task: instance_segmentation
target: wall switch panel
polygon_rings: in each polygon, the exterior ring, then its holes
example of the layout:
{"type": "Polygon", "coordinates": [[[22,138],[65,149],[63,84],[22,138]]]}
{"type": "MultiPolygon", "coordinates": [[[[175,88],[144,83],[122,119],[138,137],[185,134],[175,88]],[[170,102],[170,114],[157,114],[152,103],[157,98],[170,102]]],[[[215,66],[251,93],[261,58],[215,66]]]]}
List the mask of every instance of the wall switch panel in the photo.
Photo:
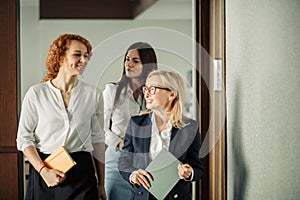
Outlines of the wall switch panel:
{"type": "Polygon", "coordinates": [[[214,59],[214,91],[217,91],[222,92],[223,90],[223,74],[222,59],[214,59]]]}

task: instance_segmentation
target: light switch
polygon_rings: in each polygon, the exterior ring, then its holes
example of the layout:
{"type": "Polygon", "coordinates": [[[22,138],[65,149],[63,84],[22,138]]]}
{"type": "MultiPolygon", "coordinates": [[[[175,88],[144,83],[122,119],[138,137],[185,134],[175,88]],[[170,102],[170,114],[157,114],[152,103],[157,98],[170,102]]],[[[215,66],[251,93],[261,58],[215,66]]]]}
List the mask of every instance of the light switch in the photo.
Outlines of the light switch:
{"type": "Polygon", "coordinates": [[[214,90],[217,91],[222,92],[223,90],[223,74],[222,63],[222,59],[214,59],[214,90]]]}

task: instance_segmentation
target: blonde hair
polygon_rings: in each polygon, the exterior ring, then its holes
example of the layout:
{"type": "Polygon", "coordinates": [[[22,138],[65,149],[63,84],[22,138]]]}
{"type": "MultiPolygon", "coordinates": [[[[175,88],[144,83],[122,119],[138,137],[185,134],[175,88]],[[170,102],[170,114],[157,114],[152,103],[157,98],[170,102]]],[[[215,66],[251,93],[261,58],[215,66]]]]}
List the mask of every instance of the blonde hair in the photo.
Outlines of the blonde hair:
{"type": "Polygon", "coordinates": [[[156,75],[160,76],[163,86],[164,86],[172,90],[177,92],[177,97],[174,99],[171,111],[170,112],[171,116],[170,117],[172,125],[177,128],[182,128],[189,124],[184,122],[183,109],[183,107],[185,103],[185,91],[184,82],[182,78],[178,73],[170,71],[158,70],[153,70],[148,76],[146,81],[151,77],[156,75]]]}

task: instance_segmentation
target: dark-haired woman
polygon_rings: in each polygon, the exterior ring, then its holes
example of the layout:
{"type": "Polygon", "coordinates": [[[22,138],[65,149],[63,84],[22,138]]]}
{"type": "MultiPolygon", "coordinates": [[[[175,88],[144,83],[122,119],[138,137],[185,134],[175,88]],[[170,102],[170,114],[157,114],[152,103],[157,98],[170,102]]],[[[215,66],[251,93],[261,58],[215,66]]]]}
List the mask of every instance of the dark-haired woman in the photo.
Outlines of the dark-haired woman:
{"type": "Polygon", "coordinates": [[[114,84],[112,83],[107,84],[103,92],[104,110],[104,120],[105,142],[107,146],[105,157],[106,157],[105,164],[105,187],[107,199],[114,200],[126,200],[130,198],[131,192],[131,186],[120,175],[117,164],[120,156],[120,152],[124,144],[124,139],[125,133],[130,117],[138,114],[145,109],[145,103],[142,92],[142,88],[149,73],[157,69],[157,58],[154,50],[148,43],[142,42],[138,42],[131,45],[126,51],[123,64],[123,72],[120,81],[114,84]]]}

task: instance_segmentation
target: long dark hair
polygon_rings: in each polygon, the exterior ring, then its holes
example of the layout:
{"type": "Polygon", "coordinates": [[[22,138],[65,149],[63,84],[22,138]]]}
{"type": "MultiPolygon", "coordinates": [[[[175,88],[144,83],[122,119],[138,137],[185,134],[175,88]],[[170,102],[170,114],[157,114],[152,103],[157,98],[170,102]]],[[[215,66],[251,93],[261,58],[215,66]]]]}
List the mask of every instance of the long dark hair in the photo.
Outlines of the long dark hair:
{"type": "Polygon", "coordinates": [[[119,97],[122,90],[122,89],[127,87],[129,82],[130,82],[130,78],[126,76],[125,66],[124,66],[126,58],[128,51],[135,49],[138,51],[143,67],[142,73],[140,77],[141,84],[139,88],[136,89],[141,90],[141,88],[145,83],[147,77],[152,71],[157,69],[157,58],[154,50],[150,44],[143,42],[137,42],[131,45],[130,45],[126,51],[123,62],[123,70],[121,78],[117,84],[119,84],[118,85],[114,102],[115,107],[118,102],[119,97]]]}

